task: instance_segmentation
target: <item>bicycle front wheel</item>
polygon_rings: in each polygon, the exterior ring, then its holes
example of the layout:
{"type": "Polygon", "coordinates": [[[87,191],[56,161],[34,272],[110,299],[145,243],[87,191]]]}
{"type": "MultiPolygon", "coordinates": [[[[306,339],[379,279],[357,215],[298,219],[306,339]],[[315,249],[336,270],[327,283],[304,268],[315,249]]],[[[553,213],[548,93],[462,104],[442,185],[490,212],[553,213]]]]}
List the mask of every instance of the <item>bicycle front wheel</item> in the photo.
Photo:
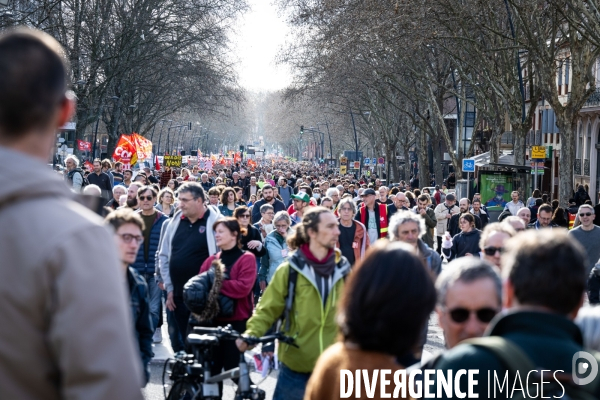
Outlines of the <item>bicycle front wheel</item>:
{"type": "Polygon", "coordinates": [[[179,380],[174,383],[170,390],[168,395],[167,400],[193,400],[195,396],[199,389],[196,383],[183,380],[179,380]]]}

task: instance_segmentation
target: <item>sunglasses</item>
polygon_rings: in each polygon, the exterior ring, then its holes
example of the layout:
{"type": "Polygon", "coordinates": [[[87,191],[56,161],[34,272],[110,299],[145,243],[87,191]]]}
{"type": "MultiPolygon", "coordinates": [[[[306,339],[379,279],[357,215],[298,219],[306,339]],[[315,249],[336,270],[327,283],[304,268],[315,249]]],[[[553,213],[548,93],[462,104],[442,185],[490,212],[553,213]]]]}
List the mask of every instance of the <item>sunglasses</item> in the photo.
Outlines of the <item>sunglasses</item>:
{"type": "Polygon", "coordinates": [[[496,254],[496,252],[499,252],[501,255],[504,251],[504,248],[502,247],[498,247],[488,246],[490,247],[486,247],[483,249],[485,254],[489,256],[492,256],[496,254]]]}
{"type": "Polygon", "coordinates": [[[154,197],[152,196],[139,196],[139,199],[142,201],[147,201],[145,200],[149,201],[154,199],[154,197]]]}
{"type": "Polygon", "coordinates": [[[586,216],[587,217],[593,215],[592,213],[580,213],[579,216],[582,217],[586,216]]]}
{"type": "Polygon", "coordinates": [[[250,215],[248,214],[244,214],[240,215],[240,218],[250,218],[250,215]]]}
{"type": "Polygon", "coordinates": [[[454,322],[459,323],[463,323],[467,321],[472,313],[476,314],[478,320],[483,323],[488,323],[495,317],[498,312],[496,309],[490,308],[483,308],[476,310],[471,310],[464,308],[456,308],[448,311],[451,318],[454,322]]]}

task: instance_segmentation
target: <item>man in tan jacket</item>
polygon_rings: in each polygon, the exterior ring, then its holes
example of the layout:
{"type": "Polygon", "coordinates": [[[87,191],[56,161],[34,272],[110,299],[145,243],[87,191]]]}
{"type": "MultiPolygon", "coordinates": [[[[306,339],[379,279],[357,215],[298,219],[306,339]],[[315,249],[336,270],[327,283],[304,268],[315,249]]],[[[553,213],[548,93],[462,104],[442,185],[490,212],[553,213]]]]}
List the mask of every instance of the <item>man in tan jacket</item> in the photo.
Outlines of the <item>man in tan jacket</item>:
{"type": "Polygon", "coordinates": [[[134,349],[134,337],[124,278],[112,235],[99,217],[73,200],[75,196],[60,177],[45,165],[55,147],[57,129],[69,120],[74,110],[74,96],[67,91],[67,67],[59,44],[49,36],[37,31],[20,29],[0,35],[0,182],[0,317],[0,399],[34,400],[77,399],[93,400],[122,399],[142,400],[141,387],[142,375],[139,356],[134,349]]]}

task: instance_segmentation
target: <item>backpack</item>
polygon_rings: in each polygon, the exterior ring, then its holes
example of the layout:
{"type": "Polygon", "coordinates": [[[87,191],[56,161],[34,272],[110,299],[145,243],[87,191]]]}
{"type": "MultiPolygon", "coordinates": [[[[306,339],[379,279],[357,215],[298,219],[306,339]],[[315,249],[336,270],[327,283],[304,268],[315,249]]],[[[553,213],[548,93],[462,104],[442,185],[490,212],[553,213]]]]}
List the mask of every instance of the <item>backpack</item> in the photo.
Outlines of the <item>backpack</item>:
{"type": "MultiPolygon", "coordinates": [[[[539,370],[522,350],[514,343],[500,336],[489,336],[487,337],[475,338],[466,340],[460,343],[469,344],[486,349],[494,354],[506,368],[509,374],[508,385],[510,391],[513,385],[515,375],[518,372],[525,391],[515,390],[514,395],[511,399],[524,399],[535,398],[527,396],[527,393],[535,393],[540,390],[539,384],[540,378],[530,379],[526,379],[530,370],[539,370]]],[[[566,400],[590,400],[595,399],[595,393],[599,378],[588,385],[584,386],[578,386],[571,381],[571,374],[558,373],[554,371],[547,371],[551,375],[556,374],[556,378],[549,377],[545,377],[544,382],[544,396],[549,396],[545,398],[560,398],[566,400]],[[594,393],[587,392],[590,388],[594,393]],[[556,381],[559,380],[560,384],[556,381]]],[[[599,359],[599,354],[592,352],[597,360],[599,359]]]]}
{"type": "Polygon", "coordinates": [[[75,173],[79,173],[81,175],[82,179],[82,189],[90,184],[88,180],[85,176],[83,172],[80,168],[76,168],[72,171],[67,174],[69,181],[71,184],[72,186],[73,180],[73,176],[75,173]]]}

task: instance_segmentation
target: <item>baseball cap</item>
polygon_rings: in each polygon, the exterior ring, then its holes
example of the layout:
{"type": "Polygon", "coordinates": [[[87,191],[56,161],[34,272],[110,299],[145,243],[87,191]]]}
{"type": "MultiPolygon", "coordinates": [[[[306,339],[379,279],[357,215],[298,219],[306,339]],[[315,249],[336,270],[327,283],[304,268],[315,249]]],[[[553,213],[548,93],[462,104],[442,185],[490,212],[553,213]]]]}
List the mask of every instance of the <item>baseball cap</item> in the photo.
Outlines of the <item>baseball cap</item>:
{"type": "Polygon", "coordinates": [[[374,189],[370,188],[367,189],[362,192],[361,196],[372,195],[376,195],[376,193],[374,189]]]}
{"type": "Polygon", "coordinates": [[[308,194],[303,192],[300,192],[296,195],[295,195],[290,196],[294,199],[299,200],[304,202],[309,203],[310,199],[309,195],[308,194]]]}

